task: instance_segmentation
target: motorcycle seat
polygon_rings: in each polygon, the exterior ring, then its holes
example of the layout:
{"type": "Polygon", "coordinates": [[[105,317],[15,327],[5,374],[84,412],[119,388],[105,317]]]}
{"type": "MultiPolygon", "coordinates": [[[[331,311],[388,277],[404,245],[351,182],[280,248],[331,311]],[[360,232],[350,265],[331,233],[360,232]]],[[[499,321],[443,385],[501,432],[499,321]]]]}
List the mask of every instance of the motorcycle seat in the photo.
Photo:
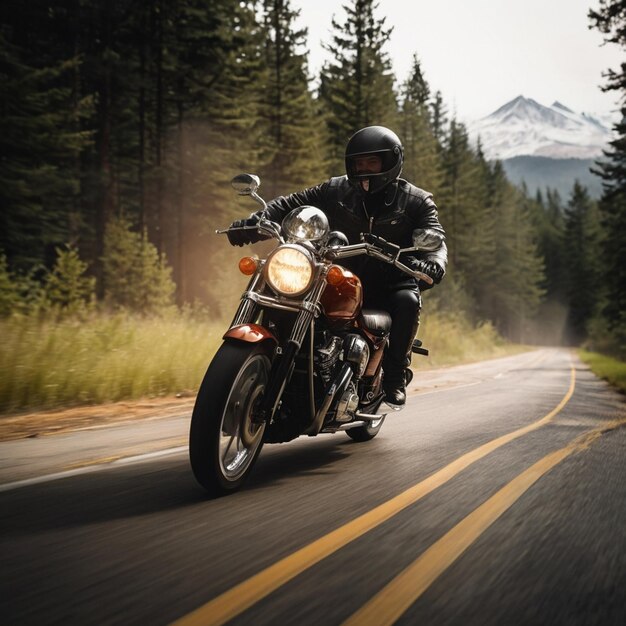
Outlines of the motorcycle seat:
{"type": "Polygon", "coordinates": [[[364,309],[361,312],[360,319],[361,325],[371,333],[376,336],[382,336],[389,333],[391,329],[392,320],[390,315],[386,310],[364,309]]]}

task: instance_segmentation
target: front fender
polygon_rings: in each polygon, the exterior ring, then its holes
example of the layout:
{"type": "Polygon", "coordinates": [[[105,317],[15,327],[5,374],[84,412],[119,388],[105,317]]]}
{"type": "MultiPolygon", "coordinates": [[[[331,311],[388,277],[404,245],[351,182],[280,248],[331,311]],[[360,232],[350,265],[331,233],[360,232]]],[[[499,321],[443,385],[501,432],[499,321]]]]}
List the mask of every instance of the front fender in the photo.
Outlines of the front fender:
{"type": "Polygon", "coordinates": [[[279,342],[271,331],[260,325],[251,323],[252,324],[245,324],[232,327],[223,335],[223,339],[233,339],[250,343],[257,343],[266,340],[271,340],[276,344],[279,342]]]}

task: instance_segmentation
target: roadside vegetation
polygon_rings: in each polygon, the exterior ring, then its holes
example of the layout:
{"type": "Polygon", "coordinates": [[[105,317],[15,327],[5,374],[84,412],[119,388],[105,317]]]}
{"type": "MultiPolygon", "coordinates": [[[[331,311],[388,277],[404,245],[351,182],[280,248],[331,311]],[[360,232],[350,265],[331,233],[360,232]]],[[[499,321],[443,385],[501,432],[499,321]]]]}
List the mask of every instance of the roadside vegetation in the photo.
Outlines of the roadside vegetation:
{"type": "Polygon", "coordinates": [[[507,341],[501,337],[490,322],[485,322],[475,325],[471,323],[465,314],[449,314],[426,311],[422,318],[418,338],[422,340],[423,346],[429,350],[429,356],[425,357],[418,355],[413,355],[412,366],[416,369],[423,369],[427,367],[439,367],[464,363],[516,353],[525,350],[524,346],[507,341]]]}
{"type": "Polygon", "coordinates": [[[597,376],[605,380],[610,384],[619,389],[622,393],[626,393],[626,362],[598,353],[585,350],[579,350],[579,355],[582,361],[586,363],[597,376]]]}
{"type": "Polygon", "coordinates": [[[5,339],[0,350],[0,412],[7,413],[22,410],[46,409],[84,404],[92,404],[151,396],[163,396],[186,390],[196,390],[210,358],[219,344],[224,327],[189,313],[148,317],[122,312],[115,314],[92,314],[85,318],[51,319],[28,317],[15,317],[0,321],[0,332],[5,339]]]}
{"type": "MultiPolygon", "coordinates": [[[[0,333],[4,339],[0,348],[0,413],[7,414],[28,410],[47,409],[169,395],[195,393],[211,358],[219,346],[228,321],[213,321],[207,311],[177,311],[173,309],[158,315],[145,316],[128,312],[109,313],[93,312],[80,317],[36,316],[14,316],[0,321],[0,333]]],[[[512,346],[503,341],[488,323],[474,328],[463,318],[432,313],[419,335],[432,354],[427,358],[414,356],[413,363],[417,368],[458,363],[507,354],[512,346]]]]}

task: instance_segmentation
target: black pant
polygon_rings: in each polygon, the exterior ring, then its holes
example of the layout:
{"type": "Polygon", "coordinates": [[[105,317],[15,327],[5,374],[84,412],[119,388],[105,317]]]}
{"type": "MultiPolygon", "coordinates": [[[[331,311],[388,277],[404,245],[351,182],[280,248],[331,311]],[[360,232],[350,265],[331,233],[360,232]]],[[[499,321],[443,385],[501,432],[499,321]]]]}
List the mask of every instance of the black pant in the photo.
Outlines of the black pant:
{"type": "Polygon", "coordinates": [[[400,289],[395,291],[387,289],[380,289],[364,286],[364,308],[381,309],[389,312],[392,319],[392,325],[389,340],[389,345],[383,364],[386,381],[396,380],[404,375],[404,369],[410,365],[411,359],[411,346],[419,325],[419,318],[421,306],[421,298],[419,292],[413,289],[400,289]]]}

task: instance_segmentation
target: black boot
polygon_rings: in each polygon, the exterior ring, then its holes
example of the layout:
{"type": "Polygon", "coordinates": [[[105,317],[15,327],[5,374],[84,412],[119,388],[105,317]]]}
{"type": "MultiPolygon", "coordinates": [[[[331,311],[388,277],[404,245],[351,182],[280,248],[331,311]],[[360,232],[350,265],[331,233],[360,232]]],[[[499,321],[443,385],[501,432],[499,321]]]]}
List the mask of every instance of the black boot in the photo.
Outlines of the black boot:
{"type": "Polygon", "coordinates": [[[383,366],[383,389],[385,393],[385,402],[394,407],[402,407],[406,401],[406,387],[405,370],[404,366],[396,367],[387,361],[386,365],[383,366]]]}
{"type": "MultiPolygon", "coordinates": [[[[389,344],[383,360],[383,389],[386,395],[385,402],[393,407],[398,409],[402,408],[406,401],[406,370],[409,366],[411,361],[411,346],[418,329],[421,300],[419,293],[413,289],[400,289],[393,291],[384,291],[384,301],[377,306],[389,311],[392,317],[392,325],[389,340],[389,344]]],[[[379,296],[383,293],[379,292],[379,296]]]]}

